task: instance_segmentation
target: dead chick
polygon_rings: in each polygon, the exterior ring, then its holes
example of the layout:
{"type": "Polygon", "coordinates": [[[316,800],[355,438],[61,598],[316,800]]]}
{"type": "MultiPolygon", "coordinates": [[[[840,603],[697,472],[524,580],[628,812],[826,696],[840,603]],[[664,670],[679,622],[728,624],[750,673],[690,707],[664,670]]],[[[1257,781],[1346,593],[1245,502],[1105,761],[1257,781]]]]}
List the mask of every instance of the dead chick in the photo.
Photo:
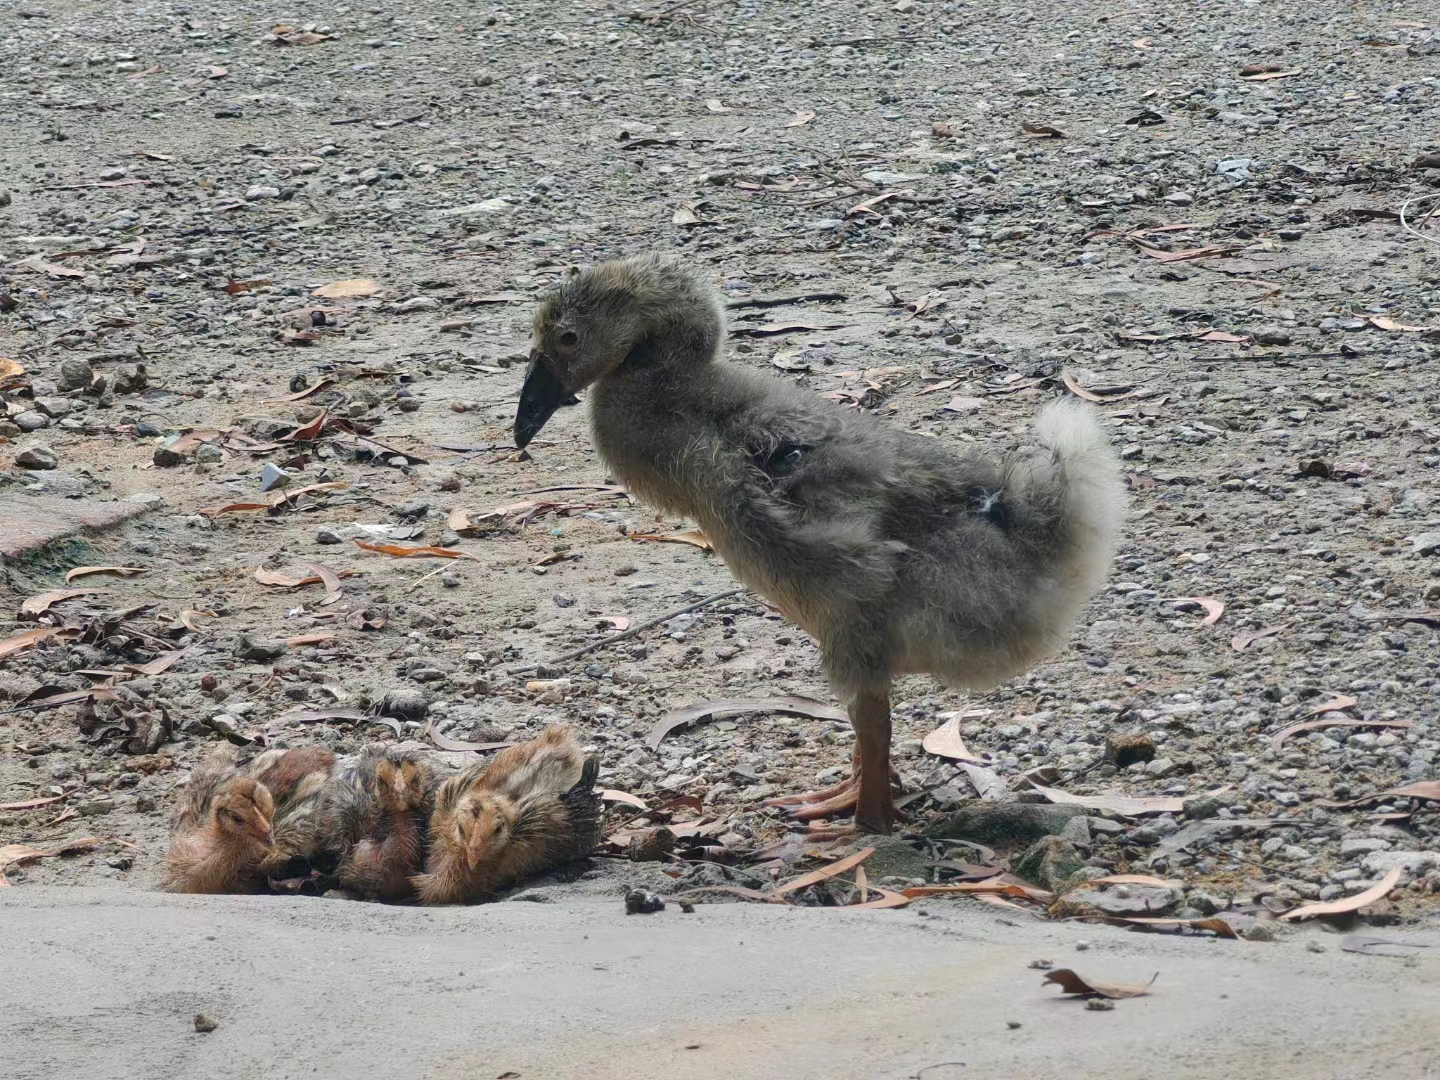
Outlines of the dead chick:
{"type": "Polygon", "coordinates": [[[325,843],[337,847],[340,855],[336,873],[343,888],[365,899],[399,903],[415,896],[411,878],[422,870],[426,824],[432,795],[433,773],[415,754],[372,743],[353,761],[342,767],[331,786],[326,814],[325,843]]]}
{"type": "Polygon", "coordinates": [[[265,751],[250,762],[244,773],[267,788],[274,801],[273,848],[261,865],[266,876],[278,878],[303,875],[309,872],[313,864],[325,862],[326,847],[323,826],[330,779],[336,767],[336,755],[320,745],[265,751]]]}
{"type": "Polygon", "coordinates": [[[161,885],[166,891],[186,893],[242,893],[264,891],[266,878],[261,866],[275,849],[272,827],[275,805],[268,788],[240,772],[233,760],[221,756],[197,767],[181,796],[173,820],[171,842],[163,863],[161,885]]]}
{"type": "Polygon", "coordinates": [[[526,446],[567,396],[589,387],[594,441],[606,465],[631,491],[660,511],[694,518],[739,581],[761,593],[820,642],[828,679],[846,703],[856,736],[853,779],[838,788],[790,800],[798,818],[813,819],[853,809],[863,831],[888,832],[896,818],[890,786],[890,684],[897,674],[931,673],[950,685],[983,689],[1013,677],[1062,644],[1077,616],[1108,570],[1125,510],[1119,468],[1093,411],[1073,401],[1054,402],[1038,413],[1033,433],[1040,450],[995,461],[979,453],[962,454],[724,358],[725,318],[716,290],[676,256],[648,255],[600,265],[567,279],[543,301],[535,315],[531,359],[515,420],[516,445],[526,446]]]}
{"type": "Polygon", "coordinates": [[[504,749],[488,762],[479,762],[443,782],[437,790],[429,828],[429,849],[424,872],[413,880],[422,903],[430,904],[470,902],[492,898],[500,889],[588,854],[599,840],[600,801],[593,791],[599,761],[586,757],[564,726],[552,726],[533,741],[504,749]]]}

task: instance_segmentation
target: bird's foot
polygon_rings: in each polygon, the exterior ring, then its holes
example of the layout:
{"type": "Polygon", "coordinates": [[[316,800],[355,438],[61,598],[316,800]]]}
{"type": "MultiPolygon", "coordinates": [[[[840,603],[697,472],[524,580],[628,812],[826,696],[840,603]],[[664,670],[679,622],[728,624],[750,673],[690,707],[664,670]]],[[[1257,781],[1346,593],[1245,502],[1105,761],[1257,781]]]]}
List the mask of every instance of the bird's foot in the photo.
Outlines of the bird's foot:
{"type": "Polygon", "coordinates": [[[813,821],[854,811],[858,799],[859,785],[853,778],[823,790],[765,800],[763,805],[770,807],[784,807],[794,821],[813,821]]]}

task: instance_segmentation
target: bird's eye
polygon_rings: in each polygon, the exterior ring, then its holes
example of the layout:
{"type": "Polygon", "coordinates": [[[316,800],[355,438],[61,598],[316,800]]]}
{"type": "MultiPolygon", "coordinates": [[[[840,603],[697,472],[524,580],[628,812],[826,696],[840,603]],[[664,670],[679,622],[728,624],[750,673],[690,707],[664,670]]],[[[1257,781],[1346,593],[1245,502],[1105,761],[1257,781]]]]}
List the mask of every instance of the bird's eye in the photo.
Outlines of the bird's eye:
{"type": "Polygon", "coordinates": [[[578,342],[578,336],[574,331],[566,330],[559,335],[559,343],[564,346],[569,347],[575,346],[578,342]]]}

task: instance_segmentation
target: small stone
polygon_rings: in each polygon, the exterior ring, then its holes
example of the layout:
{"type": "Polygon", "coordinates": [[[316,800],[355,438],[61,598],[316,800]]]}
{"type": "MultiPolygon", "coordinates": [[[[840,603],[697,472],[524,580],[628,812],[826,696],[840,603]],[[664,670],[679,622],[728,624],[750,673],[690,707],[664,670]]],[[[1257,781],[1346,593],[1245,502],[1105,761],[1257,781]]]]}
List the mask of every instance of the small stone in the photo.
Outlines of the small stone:
{"type": "Polygon", "coordinates": [[[1180,890],[1156,886],[1125,884],[1073,890],[1066,895],[1065,904],[1094,909],[1115,917],[1163,915],[1179,905],[1181,897],[1180,890]]]}
{"type": "Polygon", "coordinates": [[[60,419],[69,415],[75,407],[68,399],[61,397],[41,397],[35,399],[35,406],[38,411],[53,419],[60,419]]]}
{"type": "Polygon", "coordinates": [[[637,888],[628,891],[625,896],[625,909],[627,915],[656,913],[665,909],[665,902],[660,896],[648,890],[637,888]]]}
{"type": "Polygon", "coordinates": [[[193,1019],[194,1030],[198,1033],[208,1033],[214,1031],[218,1026],[217,1022],[202,1013],[197,1013],[193,1019]]]}
{"type": "Polygon", "coordinates": [[[249,188],[245,193],[244,197],[246,201],[253,201],[279,198],[281,194],[280,188],[271,186],[257,185],[249,188]]]}
{"type": "Polygon", "coordinates": [[[291,475],[284,470],[270,463],[266,463],[262,469],[261,486],[261,491],[264,492],[276,489],[282,489],[288,486],[292,479],[291,475]]]}
{"type": "Polygon", "coordinates": [[[288,647],[284,641],[266,641],[258,642],[251,639],[249,635],[242,633],[236,636],[233,652],[238,658],[258,663],[270,662],[287,653],[288,647]]]}
{"type": "Polygon", "coordinates": [[[415,500],[401,507],[397,512],[397,516],[402,520],[408,522],[416,522],[426,517],[429,513],[431,508],[428,502],[421,500],[415,500]]]}
{"type": "Polygon", "coordinates": [[[441,304],[439,300],[433,297],[425,296],[418,296],[406,300],[397,306],[397,310],[402,313],[440,309],[441,304]]]}
{"type": "Polygon", "coordinates": [[[51,422],[49,417],[41,412],[34,410],[25,410],[11,417],[11,422],[23,432],[29,433],[49,427],[51,422]]]}
{"type": "Polygon", "coordinates": [[[1175,762],[1167,758],[1156,758],[1145,765],[1144,772],[1151,778],[1159,779],[1171,775],[1176,769],[1175,762]]]}
{"type": "Polygon", "coordinates": [[[421,406],[420,400],[414,397],[403,397],[398,400],[397,405],[400,412],[405,413],[413,413],[418,411],[421,406]]]}
{"type": "Polygon", "coordinates": [[[218,464],[224,460],[224,454],[220,447],[209,443],[203,443],[196,448],[195,460],[200,463],[218,464]]]}
{"type": "Polygon", "coordinates": [[[1017,1030],[1023,1026],[1022,1022],[1013,1020],[1006,1021],[1008,1030],[1017,1030]]]}
{"type": "Polygon", "coordinates": [[[451,572],[446,572],[441,575],[441,581],[443,586],[449,588],[455,588],[460,586],[461,580],[451,572]]]}
{"type": "Polygon", "coordinates": [[[1274,942],[1277,938],[1277,934],[1273,924],[1266,922],[1258,922],[1242,932],[1245,938],[1252,941],[1267,942],[1274,942]]]}
{"type": "Polygon", "coordinates": [[[1254,339],[1258,344],[1280,346],[1291,344],[1292,336],[1288,331],[1277,327],[1267,327],[1253,332],[1254,339]]]}
{"type": "Polygon", "coordinates": [[[79,359],[72,358],[61,362],[58,383],[58,389],[62,391],[84,390],[89,388],[93,382],[94,374],[92,369],[86,361],[79,359]]]}
{"type": "Polygon", "coordinates": [[[101,797],[80,803],[76,808],[79,814],[87,817],[108,814],[116,808],[117,804],[111,797],[101,797]]]}
{"type": "Polygon", "coordinates": [[[317,529],[316,536],[316,542],[321,544],[332,545],[340,544],[344,542],[344,537],[333,528],[327,526],[323,526],[317,529]]]}
{"type": "Polygon", "coordinates": [[[1045,836],[1012,861],[1013,872],[1052,891],[1059,891],[1085,864],[1075,846],[1069,841],[1058,836],[1045,836]]]}
{"type": "Polygon", "coordinates": [[[1191,205],[1194,201],[1193,195],[1185,192],[1173,192],[1165,196],[1164,201],[1170,204],[1184,206],[1191,205]]]}
{"type": "Polygon", "coordinates": [[[1403,851],[1375,851],[1365,856],[1361,863],[1361,867],[1366,874],[1379,877],[1398,867],[1403,871],[1402,883],[1429,870],[1440,867],[1440,851],[1403,851]]]}
{"type": "Polygon", "coordinates": [[[1086,1001],[1086,1009],[1089,1011],[1114,1011],[1115,1005],[1113,1000],[1102,998],[1093,998],[1086,1001]]]}
{"type": "Polygon", "coordinates": [[[424,719],[430,704],[423,693],[412,689],[398,689],[390,692],[383,698],[381,705],[381,714],[407,720],[420,721],[424,719]]]}
{"type": "Polygon", "coordinates": [[[152,460],[156,467],[167,468],[179,466],[186,463],[187,458],[184,454],[178,453],[168,447],[160,446],[155,449],[152,460]]]}
{"type": "Polygon", "coordinates": [[[58,467],[58,459],[55,453],[48,447],[41,444],[36,444],[21,451],[15,458],[16,464],[25,469],[38,470],[50,470],[58,467]]]}
{"type": "Polygon", "coordinates": [[[1225,909],[1227,905],[1218,898],[1209,893],[1202,890],[1193,890],[1187,896],[1186,901],[1188,906],[1194,908],[1203,916],[1211,916],[1225,909]]]}
{"type": "Polygon", "coordinates": [[[1210,795],[1201,795],[1185,800],[1182,805],[1183,813],[1187,819],[1196,820],[1202,820],[1216,817],[1225,804],[1218,798],[1210,795]]]}

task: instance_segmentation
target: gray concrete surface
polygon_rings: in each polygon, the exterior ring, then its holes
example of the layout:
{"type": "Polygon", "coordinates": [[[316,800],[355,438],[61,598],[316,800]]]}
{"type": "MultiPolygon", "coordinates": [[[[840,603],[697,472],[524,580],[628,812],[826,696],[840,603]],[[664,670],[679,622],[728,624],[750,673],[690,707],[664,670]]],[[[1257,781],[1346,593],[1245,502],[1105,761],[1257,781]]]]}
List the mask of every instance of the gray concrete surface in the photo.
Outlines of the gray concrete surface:
{"type": "Polygon", "coordinates": [[[1166,938],[1071,923],[1013,922],[978,905],[929,902],[918,910],[853,912],[728,905],[626,918],[618,901],[577,898],[440,910],[399,909],[304,898],[180,897],[86,888],[16,887],[0,894],[0,1075],[15,1080],[373,1077],[490,1080],[494,1078],[880,1080],[1205,1078],[1364,1080],[1440,1077],[1440,957],[1411,961],[1348,955],[1323,928],[1299,928],[1273,944],[1166,938]],[[1026,965],[1040,957],[1113,982],[1156,980],[1153,994],[1099,1013],[1061,995],[1026,965]],[[197,1011],[219,1022],[208,1036],[192,1030],[197,1011]]]}

